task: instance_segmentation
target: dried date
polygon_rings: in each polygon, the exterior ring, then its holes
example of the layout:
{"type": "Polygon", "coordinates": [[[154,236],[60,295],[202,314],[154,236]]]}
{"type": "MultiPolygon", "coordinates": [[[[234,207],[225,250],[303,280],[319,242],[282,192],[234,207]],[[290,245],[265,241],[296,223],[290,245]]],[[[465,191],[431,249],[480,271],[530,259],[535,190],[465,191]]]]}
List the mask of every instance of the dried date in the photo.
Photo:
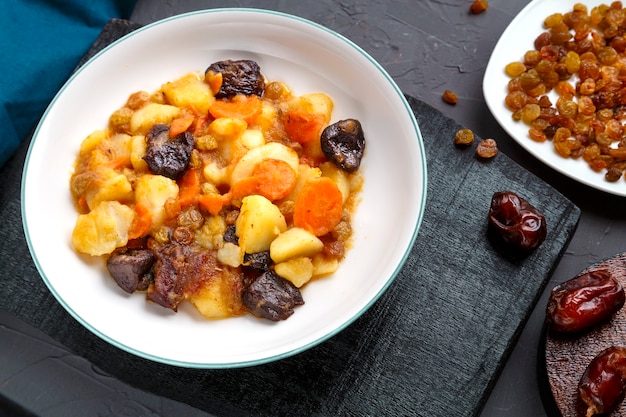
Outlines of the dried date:
{"type": "Polygon", "coordinates": [[[625,293],[619,282],[613,278],[608,269],[599,269],[590,271],[557,286],[552,290],[548,303],[546,321],[554,331],[566,333],[576,333],[587,329],[594,325],[610,318],[625,304],[625,293]]]}
{"type": "Polygon", "coordinates": [[[513,192],[509,191],[502,191],[493,194],[488,215],[489,230],[501,239],[507,245],[523,253],[530,252],[540,245],[545,239],[547,231],[547,225],[544,215],[537,209],[524,199],[513,192]]]}
{"type": "Polygon", "coordinates": [[[354,172],[358,170],[365,150],[365,137],[361,123],[355,119],[345,119],[332,124],[325,128],[322,132],[320,140],[321,148],[324,155],[336,165],[347,172],[354,172]]]}
{"type": "Polygon", "coordinates": [[[251,60],[223,60],[211,64],[205,71],[205,77],[209,79],[216,74],[220,74],[222,78],[219,89],[215,95],[218,98],[229,98],[239,94],[248,96],[255,95],[262,97],[265,89],[265,80],[257,63],[251,60]]]}
{"type": "Polygon", "coordinates": [[[595,357],[587,367],[578,384],[578,391],[581,399],[587,406],[586,417],[590,417],[600,414],[606,414],[615,410],[624,399],[626,380],[626,347],[618,346],[611,346],[603,351],[595,357]]]}

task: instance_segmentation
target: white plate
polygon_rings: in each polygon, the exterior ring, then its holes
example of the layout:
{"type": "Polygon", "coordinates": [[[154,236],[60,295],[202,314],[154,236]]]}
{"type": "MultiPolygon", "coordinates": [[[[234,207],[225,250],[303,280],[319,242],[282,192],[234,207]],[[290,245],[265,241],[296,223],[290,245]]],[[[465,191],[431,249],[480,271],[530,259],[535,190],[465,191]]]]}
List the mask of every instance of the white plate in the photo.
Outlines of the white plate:
{"type": "Polygon", "coordinates": [[[273,12],[247,9],[217,9],[176,16],[142,28],[110,46],[91,60],[69,80],[50,105],[36,130],[26,161],[22,187],[22,213],[27,241],[37,267],[49,289],[73,317],[98,336],[124,350],[155,361],[184,367],[219,368],[254,365],[280,359],[305,350],[331,337],[359,317],[388,287],[406,259],[422,220],[426,195],[426,160],[418,125],[402,93],[384,69],[359,47],[343,37],[317,24],[295,17],[273,12]],[[219,59],[255,59],[268,79],[286,81],[297,94],[319,91],[327,92],[335,101],[334,121],[349,117],[360,119],[366,132],[367,150],[362,165],[365,181],[361,202],[354,219],[355,243],[336,274],[312,283],[303,290],[305,302],[287,321],[274,323],[251,316],[215,321],[205,320],[187,303],[176,313],[147,302],[143,294],[125,295],[107,275],[102,260],[78,256],[71,246],[71,234],[77,215],[69,194],[69,178],[81,140],[95,129],[105,127],[110,114],[124,103],[129,94],[138,90],[155,91],[161,84],[193,71],[204,71],[209,64],[219,59]]]}
{"type": "MultiPolygon", "coordinates": [[[[483,91],[486,102],[490,110],[500,125],[524,148],[542,162],[565,175],[586,185],[602,191],[621,196],[626,196],[626,181],[622,180],[613,183],[605,180],[604,172],[600,173],[593,171],[586,162],[580,159],[563,158],[554,151],[552,142],[548,141],[541,143],[536,142],[529,138],[527,125],[522,122],[516,122],[512,120],[511,111],[506,108],[504,103],[507,92],[507,84],[510,79],[504,72],[504,68],[508,63],[521,60],[525,52],[534,48],[533,43],[537,36],[544,31],[543,24],[544,19],[551,14],[556,12],[565,13],[571,10],[575,2],[580,4],[581,0],[565,0],[556,2],[548,0],[535,0],[530,3],[516,16],[503,33],[495,47],[487,66],[483,82],[483,91]]],[[[611,2],[596,0],[581,1],[590,9],[597,5],[611,2]]]]}

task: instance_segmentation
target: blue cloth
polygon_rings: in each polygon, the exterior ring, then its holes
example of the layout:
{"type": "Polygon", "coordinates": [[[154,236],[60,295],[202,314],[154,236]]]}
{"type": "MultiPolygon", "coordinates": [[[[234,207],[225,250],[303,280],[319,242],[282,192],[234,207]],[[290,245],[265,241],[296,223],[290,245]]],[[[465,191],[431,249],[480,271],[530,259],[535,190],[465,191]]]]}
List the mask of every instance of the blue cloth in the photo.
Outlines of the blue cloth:
{"type": "Polygon", "coordinates": [[[85,54],[104,26],[112,18],[129,18],[136,0],[4,0],[0,13],[0,114],[0,167],[7,161],[37,122],[56,93],[67,79],[81,58],[85,54]]]}

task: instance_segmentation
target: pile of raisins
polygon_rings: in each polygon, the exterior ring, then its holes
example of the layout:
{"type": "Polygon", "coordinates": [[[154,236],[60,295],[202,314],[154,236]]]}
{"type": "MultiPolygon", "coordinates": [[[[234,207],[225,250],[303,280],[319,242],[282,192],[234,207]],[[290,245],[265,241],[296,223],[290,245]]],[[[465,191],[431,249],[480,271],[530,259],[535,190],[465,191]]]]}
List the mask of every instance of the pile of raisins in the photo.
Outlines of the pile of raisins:
{"type": "Polygon", "coordinates": [[[567,158],[583,158],[595,172],[604,172],[606,181],[614,182],[626,176],[626,133],[621,121],[626,117],[626,74],[624,69],[626,61],[626,11],[617,0],[609,5],[603,4],[589,9],[584,5],[577,2],[569,12],[553,14],[544,19],[545,31],[534,40],[535,49],[527,51],[521,61],[509,63],[504,70],[510,78],[505,104],[512,112],[513,119],[527,124],[529,137],[537,142],[552,141],[555,151],[561,156],[567,158]]]}

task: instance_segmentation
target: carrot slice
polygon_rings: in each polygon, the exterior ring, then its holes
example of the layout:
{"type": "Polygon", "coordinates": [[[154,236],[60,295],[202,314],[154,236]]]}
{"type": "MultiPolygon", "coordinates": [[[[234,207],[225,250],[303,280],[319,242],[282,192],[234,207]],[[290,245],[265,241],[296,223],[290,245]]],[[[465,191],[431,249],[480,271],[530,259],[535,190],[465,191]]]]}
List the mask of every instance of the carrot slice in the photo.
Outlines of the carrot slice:
{"type": "Polygon", "coordinates": [[[130,155],[123,155],[110,160],[106,165],[109,167],[115,170],[120,169],[126,167],[130,167],[132,166],[131,162],[130,155]]]}
{"type": "Polygon", "coordinates": [[[262,102],[257,95],[248,96],[238,95],[228,101],[224,100],[216,100],[209,108],[209,112],[214,118],[227,117],[242,119],[249,123],[253,122],[262,111],[262,102]]]}
{"type": "Polygon", "coordinates": [[[286,132],[290,139],[299,143],[304,144],[320,140],[321,131],[325,123],[325,116],[320,113],[310,113],[299,110],[290,110],[285,113],[283,120],[286,132]]]}
{"type": "Polygon", "coordinates": [[[256,164],[251,175],[259,179],[258,189],[258,193],[271,201],[279,200],[285,197],[292,191],[295,186],[297,178],[297,174],[289,164],[282,160],[269,158],[263,160],[256,164]]]}
{"type": "Polygon", "coordinates": [[[222,73],[215,73],[211,71],[206,74],[206,80],[208,84],[213,95],[216,95],[219,91],[222,85],[223,81],[223,77],[222,73]]]}
{"type": "Polygon", "coordinates": [[[179,181],[179,193],[177,198],[181,208],[185,208],[194,203],[201,192],[201,185],[200,183],[201,175],[198,169],[189,169],[179,181]]]}
{"type": "Polygon", "coordinates": [[[146,206],[140,203],[139,203],[134,206],[135,214],[135,218],[134,218],[128,233],[128,239],[136,239],[143,236],[147,234],[150,228],[152,220],[150,212],[146,206]]]}
{"type": "Polygon", "coordinates": [[[258,193],[259,183],[259,178],[254,176],[250,176],[240,180],[232,186],[231,190],[233,199],[241,199],[246,196],[258,193]]]}
{"type": "Polygon", "coordinates": [[[201,129],[205,128],[207,122],[209,118],[208,115],[196,115],[193,125],[191,129],[192,133],[196,134],[200,133],[201,129]]]}
{"type": "Polygon", "coordinates": [[[190,114],[186,114],[173,120],[170,126],[169,135],[173,138],[186,131],[191,126],[194,121],[194,115],[190,114]]]}
{"type": "Polygon", "coordinates": [[[208,211],[212,215],[218,215],[219,213],[225,205],[229,204],[232,199],[232,194],[229,192],[223,195],[217,194],[206,194],[198,196],[198,203],[208,211]]]}
{"type": "Polygon", "coordinates": [[[295,204],[293,216],[294,225],[309,231],[317,236],[322,236],[333,230],[341,220],[342,216],[342,194],[335,182],[327,177],[309,178],[304,185],[295,204]]]}

